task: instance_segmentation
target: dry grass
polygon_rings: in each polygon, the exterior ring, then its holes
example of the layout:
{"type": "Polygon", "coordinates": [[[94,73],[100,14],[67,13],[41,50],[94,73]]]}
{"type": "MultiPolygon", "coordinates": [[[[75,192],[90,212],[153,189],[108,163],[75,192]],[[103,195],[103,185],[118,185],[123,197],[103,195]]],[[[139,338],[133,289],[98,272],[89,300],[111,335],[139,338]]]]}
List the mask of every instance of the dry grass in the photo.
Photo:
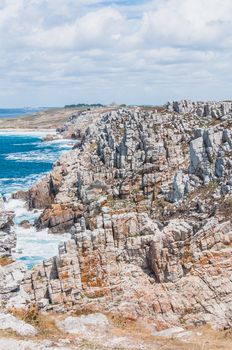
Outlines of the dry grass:
{"type": "Polygon", "coordinates": [[[12,125],[12,118],[2,118],[0,121],[0,129],[54,129],[63,124],[67,119],[69,115],[79,111],[80,110],[74,109],[67,109],[61,108],[59,109],[52,109],[39,112],[33,115],[24,116],[16,118],[14,118],[14,122],[12,125]]]}
{"type": "Polygon", "coordinates": [[[133,337],[133,339],[138,340],[138,345],[142,341],[144,345],[144,349],[149,350],[218,350],[232,350],[232,330],[222,332],[218,332],[211,329],[210,326],[205,326],[198,329],[192,329],[192,335],[189,339],[185,340],[174,338],[167,338],[155,337],[151,334],[151,330],[145,323],[133,320],[126,319],[119,316],[111,315],[109,314],[108,316],[114,326],[114,330],[113,333],[119,337],[128,336],[133,337]]]}
{"type": "Polygon", "coordinates": [[[2,267],[9,265],[14,262],[11,257],[4,257],[0,258],[0,266],[4,266],[2,267]]]}
{"type": "Polygon", "coordinates": [[[189,340],[183,341],[176,339],[164,339],[162,340],[160,349],[167,350],[232,350],[232,342],[231,331],[223,332],[217,332],[213,330],[208,326],[206,326],[198,330],[193,330],[193,335],[189,340]]]}
{"type": "Polygon", "coordinates": [[[27,310],[14,308],[8,311],[16,317],[35,327],[38,331],[38,338],[45,339],[57,339],[61,336],[61,332],[57,327],[55,321],[52,314],[51,315],[40,312],[36,306],[35,305],[31,305],[27,310]]]}
{"type": "MultiPolygon", "coordinates": [[[[141,343],[144,350],[228,350],[232,350],[232,330],[221,332],[213,331],[210,327],[206,326],[201,328],[192,330],[192,336],[187,340],[183,340],[172,338],[168,338],[154,337],[151,332],[151,329],[147,323],[137,321],[133,319],[127,319],[117,315],[107,314],[108,317],[112,326],[110,326],[107,332],[107,336],[110,340],[111,337],[125,338],[125,342],[129,343],[132,338],[135,345],[134,350],[141,349],[141,343]]],[[[12,309],[11,313],[17,317],[31,324],[36,327],[39,333],[33,340],[38,341],[48,339],[58,343],[60,339],[68,339],[71,344],[75,345],[75,349],[82,350],[86,349],[105,350],[107,349],[104,344],[100,344],[98,340],[94,341],[94,338],[86,339],[82,339],[76,335],[65,334],[56,328],[55,319],[59,318],[63,318],[68,315],[59,316],[56,314],[49,314],[41,313],[34,305],[27,310],[12,309]]],[[[0,337],[10,337],[18,339],[23,339],[14,332],[2,331],[4,332],[0,332],[0,337]]],[[[124,345],[120,346],[116,346],[111,349],[118,350],[125,350],[129,348],[124,345]]],[[[80,312],[76,315],[86,314],[89,312],[80,312]]]]}

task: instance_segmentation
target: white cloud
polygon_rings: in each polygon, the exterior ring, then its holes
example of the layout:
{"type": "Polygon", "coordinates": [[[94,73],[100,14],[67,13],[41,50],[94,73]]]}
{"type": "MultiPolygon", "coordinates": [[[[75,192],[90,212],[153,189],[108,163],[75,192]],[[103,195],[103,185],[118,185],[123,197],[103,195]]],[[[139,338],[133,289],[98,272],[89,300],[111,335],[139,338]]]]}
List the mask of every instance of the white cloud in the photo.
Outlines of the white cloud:
{"type": "Polygon", "coordinates": [[[98,101],[109,102],[113,101],[133,103],[151,103],[164,102],[170,98],[230,98],[231,72],[230,66],[232,51],[232,24],[231,20],[232,6],[231,0],[181,0],[132,1],[130,5],[117,1],[81,0],[2,0],[0,7],[0,105],[45,104],[55,105],[81,101],[98,101]],[[10,91],[8,99],[5,91],[10,91]]]}

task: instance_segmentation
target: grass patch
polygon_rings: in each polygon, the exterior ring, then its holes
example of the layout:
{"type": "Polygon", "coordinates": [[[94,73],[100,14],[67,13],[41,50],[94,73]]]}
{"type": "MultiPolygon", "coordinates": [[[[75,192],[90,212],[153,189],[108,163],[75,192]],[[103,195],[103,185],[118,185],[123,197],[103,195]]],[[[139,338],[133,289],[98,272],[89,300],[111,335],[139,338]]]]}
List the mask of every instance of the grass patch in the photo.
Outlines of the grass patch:
{"type": "Polygon", "coordinates": [[[4,257],[0,258],[0,266],[4,266],[2,267],[9,265],[14,262],[11,257],[4,257]]]}
{"type": "Polygon", "coordinates": [[[40,312],[36,305],[30,305],[27,310],[21,309],[12,308],[9,312],[16,317],[35,327],[38,331],[38,337],[43,339],[52,338],[57,338],[58,335],[59,337],[61,332],[56,325],[55,321],[51,315],[40,312]]]}

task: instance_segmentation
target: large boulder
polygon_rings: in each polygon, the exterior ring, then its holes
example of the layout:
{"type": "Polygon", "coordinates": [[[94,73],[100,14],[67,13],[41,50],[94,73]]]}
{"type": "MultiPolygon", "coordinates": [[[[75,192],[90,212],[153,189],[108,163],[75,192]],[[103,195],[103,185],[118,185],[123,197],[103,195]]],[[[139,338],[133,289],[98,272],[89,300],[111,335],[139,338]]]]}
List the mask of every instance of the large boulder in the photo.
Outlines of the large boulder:
{"type": "Polygon", "coordinates": [[[14,213],[10,212],[2,211],[0,213],[0,258],[9,257],[11,256],[11,252],[14,247],[15,249],[16,243],[16,235],[12,228],[13,225],[14,213]]]}
{"type": "Polygon", "coordinates": [[[54,199],[56,195],[57,194],[62,181],[61,167],[57,167],[51,174],[46,176],[37,184],[28,191],[28,200],[29,208],[31,209],[35,208],[38,209],[42,209],[48,206],[54,202],[54,199]]]}
{"type": "Polygon", "coordinates": [[[69,231],[74,224],[76,220],[76,219],[80,217],[83,211],[83,209],[82,205],[73,205],[57,204],[53,204],[46,208],[43,213],[38,220],[36,224],[37,228],[41,229],[42,228],[49,228],[50,232],[56,233],[69,232],[69,231]]]}

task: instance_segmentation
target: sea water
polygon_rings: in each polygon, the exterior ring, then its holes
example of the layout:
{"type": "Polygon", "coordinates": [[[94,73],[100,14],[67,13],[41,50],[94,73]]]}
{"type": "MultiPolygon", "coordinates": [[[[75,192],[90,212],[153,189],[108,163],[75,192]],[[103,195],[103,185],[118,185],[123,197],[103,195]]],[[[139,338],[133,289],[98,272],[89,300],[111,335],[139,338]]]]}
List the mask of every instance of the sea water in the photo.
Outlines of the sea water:
{"type": "Polygon", "coordinates": [[[44,142],[42,138],[45,134],[23,133],[17,134],[7,133],[2,131],[0,134],[0,193],[8,199],[5,204],[6,210],[14,211],[15,215],[15,225],[14,229],[17,235],[17,244],[16,249],[13,253],[13,257],[24,262],[30,268],[35,264],[43,260],[51,257],[57,254],[59,242],[70,238],[69,234],[59,235],[49,234],[47,229],[38,232],[33,226],[28,229],[23,228],[20,224],[23,220],[28,220],[32,225],[39,216],[41,212],[37,210],[28,211],[24,202],[20,200],[11,199],[11,194],[18,190],[26,190],[34,184],[48,172],[52,169],[52,164],[65,152],[72,148],[74,141],[62,140],[57,140],[48,142],[44,142]]]}
{"type": "Polygon", "coordinates": [[[23,107],[25,108],[0,108],[0,118],[13,118],[17,117],[22,116],[33,114],[45,109],[46,108],[41,107],[35,108],[27,107],[23,107]]]}

